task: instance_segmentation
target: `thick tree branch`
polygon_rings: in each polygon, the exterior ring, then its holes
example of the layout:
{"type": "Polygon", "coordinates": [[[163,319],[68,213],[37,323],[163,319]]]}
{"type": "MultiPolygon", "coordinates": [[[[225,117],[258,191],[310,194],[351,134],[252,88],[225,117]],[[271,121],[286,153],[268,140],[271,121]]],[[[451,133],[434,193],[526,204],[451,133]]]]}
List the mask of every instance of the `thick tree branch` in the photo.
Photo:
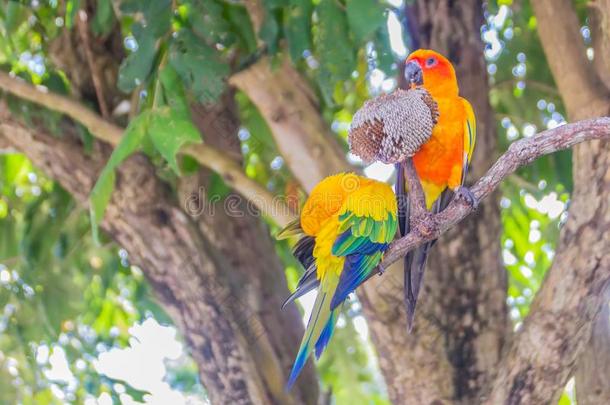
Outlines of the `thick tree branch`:
{"type": "Polygon", "coordinates": [[[265,57],[248,68],[231,77],[229,83],[243,91],[256,105],[268,124],[278,148],[295,177],[308,192],[324,177],[343,171],[354,170],[347,161],[345,154],[321,116],[312,90],[298,72],[287,60],[275,69],[271,65],[271,61],[265,57]]]}
{"type": "MultiPolygon", "coordinates": [[[[570,148],[582,142],[592,140],[610,140],[610,117],[602,117],[595,119],[587,120],[565,125],[542,132],[530,138],[525,138],[513,143],[488,171],[471,189],[477,200],[481,201],[487,197],[498,187],[502,180],[514,172],[520,167],[529,164],[541,156],[570,148]]],[[[407,235],[393,242],[380,265],[382,270],[403,257],[410,251],[429,241],[436,239],[465,218],[475,210],[471,206],[461,201],[455,200],[443,211],[431,217],[431,219],[407,235]]]]}
{"type": "MultiPolygon", "coordinates": [[[[226,183],[252,203],[265,215],[269,215],[278,225],[283,226],[295,218],[295,214],[285,203],[256,182],[245,175],[241,166],[221,151],[206,144],[188,144],[181,149],[181,153],[192,157],[202,165],[220,174],[226,183]]],[[[94,137],[115,146],[119,144],[123,132],[121,128],[107,121],[80,103],[67,97],[50,92],[43,88],[38,88],[4,72],[0,72],[0,88],[18,97],[40,105],[54,111],[62,113],[85,126],[94,137]]]]}

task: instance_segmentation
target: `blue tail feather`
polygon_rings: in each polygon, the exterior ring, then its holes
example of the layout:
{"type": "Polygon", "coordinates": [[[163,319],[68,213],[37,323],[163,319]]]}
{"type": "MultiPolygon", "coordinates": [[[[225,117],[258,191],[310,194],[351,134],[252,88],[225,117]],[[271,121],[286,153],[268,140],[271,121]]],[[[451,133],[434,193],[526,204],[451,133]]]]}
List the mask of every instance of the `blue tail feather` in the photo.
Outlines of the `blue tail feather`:
{"type": "Polygon", "coordinates": [[[318,296],[309,320],[306,332],[292,368],[290,375],[286,384],[286,390],[288,390],[292,387],[306,363],[308,356],[311,351],[311,346],[310,348],[311,341],[322,311],[324,309],[324,305],[327,295],[326,293],[319,292],[320,295],[318,296]]]}
{"type": "Polygon", "coordinates": [[[299,375],[307,360],[309,351],[309,341],[307,344],[303,345],[299,351],[297,355],[293,366],[288,380],[286,384],[286,390],[291,389],[299,375]]]}
{"type": "Polygon", "coordinates": [[[315,353],[316,359],[319,359],[322,353],[329,342],[332,336],[336,322],[337,311],[333,311],[321,334],[316,343],[315,348],[315,353]]]}

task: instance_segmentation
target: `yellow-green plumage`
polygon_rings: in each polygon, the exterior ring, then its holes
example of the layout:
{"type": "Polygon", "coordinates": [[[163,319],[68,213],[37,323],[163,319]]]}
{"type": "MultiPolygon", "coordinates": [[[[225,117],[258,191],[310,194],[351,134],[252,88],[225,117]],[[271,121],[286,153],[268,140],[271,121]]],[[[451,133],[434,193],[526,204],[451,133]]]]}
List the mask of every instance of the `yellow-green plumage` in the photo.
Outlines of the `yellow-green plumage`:
{"type": "MultiPolygon", "coordinates": [[[[293,384],[311,352],[315,349],[316,358],[320,355],[330,340],[338,314],[340,305],[350,293],[369,277],[381,260],[383,253],[394,238],[397,227],[397,205],[395,195],[389,185],[349,173],[343,173],[326,178],[315,187],[303,208],[300,219],[300,225],[304,235],[295,248],[295,255],[307,268],[295,291],[287,301],[293,300],[314,288],[319,287],[315,303],[297,356],[287,384],[288,388],[293,384]]],[[[281,232],[279,236],[295,234],[296,224],[291,224],[286,232],[281,232]]]]}

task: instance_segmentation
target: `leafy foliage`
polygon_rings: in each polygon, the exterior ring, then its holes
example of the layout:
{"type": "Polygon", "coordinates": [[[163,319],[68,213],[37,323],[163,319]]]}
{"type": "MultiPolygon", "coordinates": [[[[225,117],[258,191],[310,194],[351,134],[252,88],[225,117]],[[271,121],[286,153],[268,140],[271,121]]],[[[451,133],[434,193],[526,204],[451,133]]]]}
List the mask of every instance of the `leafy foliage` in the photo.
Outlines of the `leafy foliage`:
{"type": "Polygon", "coordinates": [[[129,264],[127,253],[113,245],[100,247],[93,243],[87,218],[67,193],[35,170],[29,161],[20,154],[0,155],[0,199],[7,208],[7,214],[0,218],[0,364],[0,403],[30,403],[35,404],[60,403],[55,393],[63,391],[67,401],[81,403],[104,392],[109,393],[118,404],[120,391],[115,390],[118,383],[132,399],[140,400],[145,393],[97,372],[95,364],[100,353],[114,347],[123,347],[128,344],[129,328],[136,322],[143,320],[146,313],[153,313],[161,322],[167,322],[168,318],[151,298],[140,271],[129,264]],[[52,373],[55,363],[53,356],[65,357],[67,367],[72,376],[67,380],[52,373]]]}
{"type": "Polygon", "coordinates": [[[207,103],[215,100],[221,95],[224,90],[224,80],[228,73],[228,67],[221,61],[218,53],[216,50],[201,43],[193,33],[187,30],[183,30],[178,32],[170,48],[170,62],[182,78],[185,84],[193,93],[198,100],[203,103],[207,103]]]}

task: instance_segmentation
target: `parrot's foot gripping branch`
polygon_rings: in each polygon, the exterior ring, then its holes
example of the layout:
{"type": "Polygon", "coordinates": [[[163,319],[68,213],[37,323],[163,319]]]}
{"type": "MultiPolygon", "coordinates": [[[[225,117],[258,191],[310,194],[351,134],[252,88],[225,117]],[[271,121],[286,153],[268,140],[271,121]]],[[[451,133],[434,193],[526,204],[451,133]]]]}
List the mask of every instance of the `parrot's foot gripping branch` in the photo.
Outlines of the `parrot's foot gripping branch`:
{"type": "Polygon", "coordinates": [[[460,201],[464,202],[475,210],[478,209],[479,201],[471,190],[467,187],[463,186],[459,186],[455,191],[455,198],[460,201]]]}

